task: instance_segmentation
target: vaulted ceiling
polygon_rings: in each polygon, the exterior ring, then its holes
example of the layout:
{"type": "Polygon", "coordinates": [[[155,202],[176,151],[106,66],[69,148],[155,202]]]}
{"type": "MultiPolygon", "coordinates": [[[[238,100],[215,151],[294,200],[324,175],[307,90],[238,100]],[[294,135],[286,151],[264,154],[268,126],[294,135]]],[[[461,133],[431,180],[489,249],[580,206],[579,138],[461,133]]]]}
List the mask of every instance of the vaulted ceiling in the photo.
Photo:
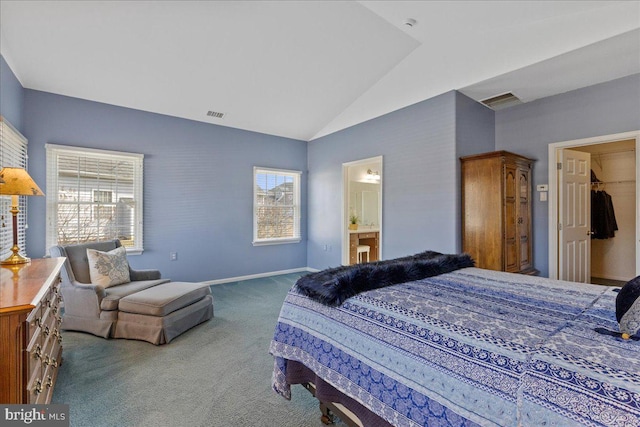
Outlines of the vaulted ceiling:
{"type": "Polygon", "coordinates": [[[477,101],[510,91],[525,102],[640,72],[640,2],[632,1],[22,1],[0,1],[0,51],[24,88],[33,89],[183,118],[309,141],[456,88],[477,101]]]}

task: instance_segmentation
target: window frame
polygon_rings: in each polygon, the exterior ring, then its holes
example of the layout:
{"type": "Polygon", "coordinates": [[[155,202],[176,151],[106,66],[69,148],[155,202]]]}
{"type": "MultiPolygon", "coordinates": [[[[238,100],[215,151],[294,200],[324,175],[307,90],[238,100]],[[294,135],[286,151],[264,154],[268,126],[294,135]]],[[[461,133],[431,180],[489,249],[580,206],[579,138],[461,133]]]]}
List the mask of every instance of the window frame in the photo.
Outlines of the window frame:
{"type": "MultiPolygon", "coordinates": [[[[2,116],[0,114],[0,169],[6,167],[19,167],[28,170],[28,140],[2,116]]],[[[0,258],[5,259],[12,254],[13,238],[12,215],[10,211],[12,204],[12,196],[6,195],[0,197],[0,258]]],[[[27,251],[26,230],[28,228],[27,217],[28,196],[18,196],[18,245],[21,255],[26,256],[27,251]]]]}
{"type": "MultiPolygon", "coordinates": [[[[125,246],[128,255],[138,255],[143,253],[144,249],[143,237],[144,201],[144,187],[143,183],[144,169],[144,154],[80,147],[52,144],[45,144],[46,154],[46,172],[47,176],[46,191],[47,204],[46,209],[46,242],[47,248],[58,244],[58,228],[57,219],[59,202],[58,189],[58,180],[59,176],[58,165],[58,159],[60,155],[66,155],[96,159],[107,159],[113,161],[121,160],[133,163],[133,198],[135,202],[135,208],[133,212],[133,228],[134,246],[125,246]]],[[[103,191],[98,189],[91,189],[91,199],[94,200],[95,191],[103,191]]],[[[96,208],[102,207],[97,205],[92,207],[91,214],[93,215],[96,208]]]]}
{"type": "Polygon", "coordinates": [[[271,245],[297,243],[301,242],[301,177],[302,173],[301,171],[273,168],[253,166],[253,238],[252,242],[253,246],[271,245]],[[257,174],[269,174],[290,176],[293,180],[293,200],[292,207],[294,211],[294,224],[293,235],[288,237],[266,238],[258,238],[258,209],[261,205],[258,204],[258,195],[259,197],[257,178],[257,174]]]}

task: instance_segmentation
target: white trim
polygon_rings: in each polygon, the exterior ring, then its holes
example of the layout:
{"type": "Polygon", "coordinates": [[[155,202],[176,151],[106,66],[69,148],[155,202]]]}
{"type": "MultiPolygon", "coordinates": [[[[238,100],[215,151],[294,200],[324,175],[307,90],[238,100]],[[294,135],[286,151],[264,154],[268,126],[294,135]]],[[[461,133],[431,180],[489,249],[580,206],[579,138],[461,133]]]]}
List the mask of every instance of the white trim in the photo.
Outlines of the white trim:
{"type": "Polygon", "coordinates": [[[302,239],[302,211],[301,200],[302,171],[254,166],[252,183],[253,187],[253,212],[252,216],[253,228],[253,233],[252,246],[258,246],[275,245],[282,244],[299,243],[302,239]],[[281,175],[288,175],[293,177],[294,191],[294,201],[293,205],[294,211],[294,225],[293,236],[274,238],[258,238],[258,233],[257,210],[258,206],[257,201],[258,194],[257,190],[256,175],[260,173],[271,173],[281,175]]]}
{"type": "Polygon", "coordinates": [[[254,246],[263,246],[274,245],[285,244],[298,243],[302,241],[301,236],[296,238],[282,238],[262,239],[253,241],[252,244],[254,246]]]}
{"type": "Polygon", "coordinates": [[[364,164],[378,162],[380,165],[380,182],[380,195],[378,199],[378,206],[380,219],[378,228],[379,232],[378,239],[378,260],[383,260],[382,249],[382,234],[383,220],[382,222],[383,213],[382,209],[383,205],[383,155],[373,157],[350,162],[346,162],[342,164],[342,181],[343,185],[342,200],[341,242],[342,250],[342,265],[349,265],[349,232],[347,226],[349,222],[348,202],[349,192],[348,172],[349,167],[364,164]]]}
{"type": "Polygon", "coordinates": [[[57,244],[57,231],[58,183],[58,169],[57,160],[60,155],[76,156],[80,157],[84,155],[90,157],[129,162],[133,164],[134,183],[133,188],[133,197],[136,205],[133,221],[135,225],[134,231],[135,239],[135,247],[126,247],[127,254],[134,255],[141,255],[144,249],[144,154],[64,145],[46,143],[45,147],[46,155],[46,195],[46,248],[57,244]]]}
{"type": "Polygon", "coordinates": [[[108,150],[64,145],[45,143],[45,149],[53,149],[61,151],[65,151],[70,152],[75,154],[79,151],[90,153],[98,155],[103,155],[111,157],[122,157],[126,159],[130,159],[132,157],[144,158],[144,154],[121,151],[108,150]]]}
{"type": "MultiPolygon", "coordinates": [[[[548,174],[549,186],[548,201],[549,205],[548,210],[548,258],[549,278],[554,279],[558,279],[558,205],[557,201],[558,193],[557,166],[558,150],[566,148],[614,142],[623,140],[636,139],[636,201],[640,200],[640,130],[627,132],[553,143],[549,144],[548,149],[548,174]]],[[[640,203],[636,203],[636,275],[640,275],[640,231],[640,203]]]]}
{"type": "Polygon", "coordinates": [[[321,270],[314,269],[309,267],[302,267],[300,268],[268,272],[250,275],[233,277],[202,282],[203,283],[209,285],[215,285],[235,282],[254,279],[274,276],[293,273],[304,272],[316,272],[321,270]]]}

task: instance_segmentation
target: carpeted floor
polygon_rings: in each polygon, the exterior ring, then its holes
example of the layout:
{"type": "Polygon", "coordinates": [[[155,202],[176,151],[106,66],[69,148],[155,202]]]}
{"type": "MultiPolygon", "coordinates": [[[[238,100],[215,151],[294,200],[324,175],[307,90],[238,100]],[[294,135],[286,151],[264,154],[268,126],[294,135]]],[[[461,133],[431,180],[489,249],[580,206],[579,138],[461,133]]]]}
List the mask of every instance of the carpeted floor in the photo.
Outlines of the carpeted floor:
{"type": "Polygon", "coordinates": [[[304,427],[322,426],[317,401],[300,385],[292,387],[292,400],[288,401],[271,391],[273,359],[267,350],[284,296],[300,275],[285,275],[212,286],[214,297],[214,318],[186,332],[167,345],[157,346],[144,342],[125,340],[107,340],[87,334],[67,331],[63,332],[63,363],[60,369],[52,403],[69,403],[71,426],[137,426],[215,426],[236,427],[252,426],[304,427]]]}

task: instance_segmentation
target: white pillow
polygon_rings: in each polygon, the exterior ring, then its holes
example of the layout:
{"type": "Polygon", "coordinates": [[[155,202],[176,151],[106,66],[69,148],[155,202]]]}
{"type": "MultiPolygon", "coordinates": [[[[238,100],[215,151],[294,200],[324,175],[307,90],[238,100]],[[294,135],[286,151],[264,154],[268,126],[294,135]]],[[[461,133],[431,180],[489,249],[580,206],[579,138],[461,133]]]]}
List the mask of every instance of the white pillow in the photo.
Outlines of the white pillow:
{"type": "Polygon", "coordinates": [[[87,249],[87,254],[89,265],[90,278],[92,283],[106,288],[117,285],[130,282],[129,265],[126,256],[126,249],[122,246],[108,252],[103,252],[92,249],[87,249]]]}

